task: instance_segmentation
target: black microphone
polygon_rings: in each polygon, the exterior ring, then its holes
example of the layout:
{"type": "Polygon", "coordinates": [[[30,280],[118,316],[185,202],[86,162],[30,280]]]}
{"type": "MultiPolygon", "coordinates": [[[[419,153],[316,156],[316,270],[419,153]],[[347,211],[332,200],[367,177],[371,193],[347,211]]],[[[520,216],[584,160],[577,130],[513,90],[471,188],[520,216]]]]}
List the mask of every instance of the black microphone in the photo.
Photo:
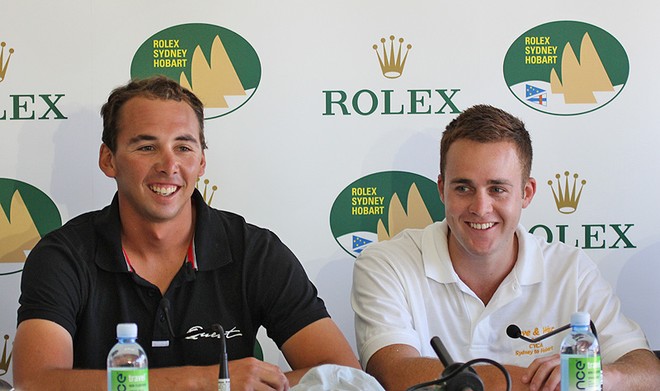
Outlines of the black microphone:
{"type": "Polygon", "coordinates": [[[225,333],[223,328],[220,324],[216,323],[211,326],[213,331],[221,335],[221,352],[219,369],[218,386],[218,391],[230,391],[230,381],[228,365],[228,359],[226,349],[226,338],[225,333]]]}
{"type": "Polygon", "coordinates": [[[436,354],[445,368],[442,373],[442,377],[447,379],[441,386],[441,390],[452,391],[483,391],[484,387],[481,380],[474,370],[470,367],[461,370],[464,364],[455,362],[453,360],[439,337],[434,336],[430,342],[436,354]]]}
{"type": "MultiPolygon", "coordinates": [[[[514,324],[509,325],[506,330],[506,334],[513,339],[521,339],[528,342],[533,343],[539,342],[547,338],[565,330],[571,327],[570,323],[535,338],[529,338],[523,335],[520,328],[514,324]]],[[[597,332],[594,323],[590,320],[590,325],[592,333],[597,337],[597,332]]]]}
{"type": "Polygon", "coordinates": [[[174,333],[170,318],[170,304],[169,299],[165,298],[164,296],[161,300],[160,305],[163,309],[166,322],[169,331],[172,338],[175,338],[175,333],[174,333]]]}

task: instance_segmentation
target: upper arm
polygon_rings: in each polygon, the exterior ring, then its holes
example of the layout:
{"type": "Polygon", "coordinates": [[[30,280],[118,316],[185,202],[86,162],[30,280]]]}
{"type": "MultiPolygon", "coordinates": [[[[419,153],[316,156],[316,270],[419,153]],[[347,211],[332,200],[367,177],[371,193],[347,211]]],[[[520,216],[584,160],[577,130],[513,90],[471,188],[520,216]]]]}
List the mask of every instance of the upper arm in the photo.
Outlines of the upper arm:
{"type": "Polygon", "coordinates": [[[71,369],[73,365],[73,344],[71,336],[63,327],[51,321],[40,319],[29,319],[20,323],[17,329],[13,349],[13,375],[17,385],[39,376],[40,371],[51,369],[71,369]]]}
{"type": "Polygon", "coordinates": [[[412,346],[401,344],[393,344],[380,349],[373,354],[365,365],[366,371],[378,378],[376,375],[384,374],[396,368],[400,360],[402,360],[421,357],[419,352],[412,346]]]}
{"type": "Polygon", "coordinates": [[[328,363],[360,368],[357,359],[345,337],[331,318],[323,318],[312,323],[306,326],[297,332],[292,336],[283,344],[281,349],[290,366],[294,369],[308,368],[328,363]]]}

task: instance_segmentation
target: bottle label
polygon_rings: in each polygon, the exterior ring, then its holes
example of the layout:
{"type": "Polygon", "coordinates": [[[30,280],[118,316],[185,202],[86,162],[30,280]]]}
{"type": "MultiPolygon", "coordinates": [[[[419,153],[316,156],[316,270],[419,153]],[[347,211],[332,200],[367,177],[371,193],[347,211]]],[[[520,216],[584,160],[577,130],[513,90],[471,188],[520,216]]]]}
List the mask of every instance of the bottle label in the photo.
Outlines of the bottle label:
{"type": "Polygon", "coordinates": [[[567,381],[566,385],[562,384],[561,390],[576,391],[600,391],[602,384],[601,360],[599,355],[589,357],[568,355],[565,359],[566,371],[566,376],[562,376],[562,382],[567,381]]]}
{"type": "Polygon", "coordinates": [[[108,370],[108,391],[148,391],[148,369],[136,368],[114,368],[108,370]]]}

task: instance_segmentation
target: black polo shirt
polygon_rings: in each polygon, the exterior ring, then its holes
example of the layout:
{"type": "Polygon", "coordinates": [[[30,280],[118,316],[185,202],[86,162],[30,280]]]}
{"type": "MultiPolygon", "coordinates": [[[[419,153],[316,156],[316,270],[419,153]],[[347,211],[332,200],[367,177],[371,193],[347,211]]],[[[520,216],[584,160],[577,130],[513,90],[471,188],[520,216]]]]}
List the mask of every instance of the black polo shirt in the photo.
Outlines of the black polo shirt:
{"type": "Polygon", "coordinates": [[[109,207],[76,217],[59,229],[45,236],[31,252],[25,264],[22,277],[18,323],[31,318],[45,319],[58,323],[72,335],[74,346],[74,368],[105,368],[107,355],[115,341],[116,323],[131,322],[138,324],[138,341],[146,351],[150,368],[186,365],[207,365],[219,362],[219,336],[208,329],[216,322],[224,327],[227,340],[227,351],[230,360],[252,356],[258,328],[264,325],[268,335],[279,346],[305,326],[328,315],[324,304],[300,263],[288,248],[272,232],[249,224],[240,216],[208,207],[196,190],[192,198],[197,213],[193,251],[186,259],[164,295],[156,287],[133,272],[122,253],[117,194],[109,207]],[[169,331],[165,314],[166,305],[174,334],[169,331]]]}

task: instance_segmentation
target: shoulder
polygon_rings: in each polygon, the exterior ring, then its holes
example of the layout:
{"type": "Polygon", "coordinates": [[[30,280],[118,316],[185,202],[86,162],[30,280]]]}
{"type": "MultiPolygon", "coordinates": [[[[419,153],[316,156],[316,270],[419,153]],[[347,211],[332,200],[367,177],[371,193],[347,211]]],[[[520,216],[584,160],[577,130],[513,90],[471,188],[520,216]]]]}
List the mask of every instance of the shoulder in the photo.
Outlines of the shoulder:
{"type": "Polygon", "coordinates": [[[372,275],[377,271],[400,278],[407,276],[419,276],[424,274],[424,264],[429,261],[434,262],[443,257],[443,245],[446,241],[446,235],[443,235],[443,223],[434,223],[422,229],[407,229],[388,240],[368,245],[356,259],[354,266],[354,276],[359,276],[363,274],[372,275]]]}
{"type": "Polygon", "coordinates": [[[598,267],[584,251],[577,247],[569,245],[559,241],[548,242],[545,238],[529,233],[520,225],[516,233],[519,239],[519,253],[518,257],[519,267],[520,272],[539,273],[542,269],[547,277],[554,280],[558,279],[563,280],[568,279],[572,277],[579,280],[589,276],[593,278],[597,278],[599,274],[598,267]]]}
{"type": "Polygon", "coordinates": [[[74,218],[67,222],[61,227],[54,230],[44,235],[39,242],[31,252],[39,253],[41,251],[48,251],[58,249],[61,251],[67,249],[73,252],[80,252],[93,247],[98,240],[97,233],[97,222],[103,211],[94,211],[85,213],[74,218]]]}
{"type": "Polygon", "coordinates": [[[236,213],[230,211],[218,209],[209,206],[205,203],[198,200],[196,205],[198,222],[197,223],[197,232],[209,232],[216,235],[225,235],[230,237],[243,236],[247,235],[252,236],[256,235],[266,236],[275,235],[271,231],[267,229],[248,222],[244,217],[236,213]],[[220,230],[215,230],[216,227],[220,227],[220,230]]]}
{"type": "Polygon", "coordinates": [[[434,249],[430,246],[446,241],[446,235],[443,237],[443,223],[439,222],[430,225],[422,229],[405,229],[390,239],[368,245],[357,258],[357,261],[375,257],[383,259],[400,259],[402,256],[406,258],[416,258],[426,254],[434,249]]]}
{"type": "Polygon", "coordinates": [[[257,266],[278,265],[282,268],[287,260],[293,262],[297,260],[287,246],[283,244],[277,235],[268,229],[249,223],[241,215],[231,212],[204,206],[198,209],[198,218],[196,224],[195,242],[197,254],[202,266],[206,261],[211,265],[234,263],[243,267],[251,268],[257,266]]]}
{"type": "MultiPolygon", "coordinates": [[[[210,225],[218,229],[213,230],[215,236],[224,236],[230,241],[239,241],[242,243],[248,243],[252,246],[259,245],[270,245],[274,244],[281,245],[282,243],[277,234],[269,229],[249,222],[242,216],[232,212],[210,208],[210,225]]],[[[211,227],[205,227],[204,230],[207,230],[211,227]]]]}

